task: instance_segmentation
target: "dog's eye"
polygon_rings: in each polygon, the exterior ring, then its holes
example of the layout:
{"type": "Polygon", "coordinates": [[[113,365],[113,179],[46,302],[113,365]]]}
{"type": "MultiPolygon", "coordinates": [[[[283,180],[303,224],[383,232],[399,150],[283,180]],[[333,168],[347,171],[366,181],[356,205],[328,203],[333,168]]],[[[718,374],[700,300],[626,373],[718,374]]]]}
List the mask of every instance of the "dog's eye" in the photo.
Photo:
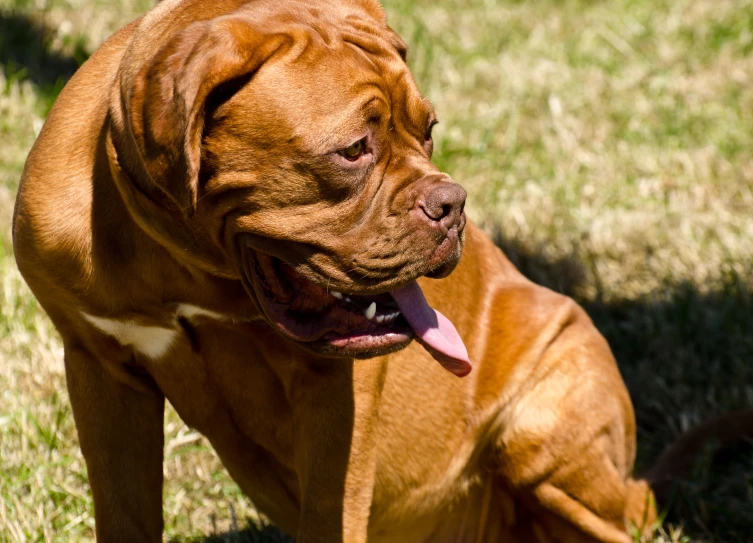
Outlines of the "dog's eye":
{"type": "Polygon", "coordinates": [[[366,138],[364,138],[343,149],[339,152],[343,157],[350,161],[354,161],[361,157],[365,153],[366,147],[366,138]]]}
{"type": "Polygon", "coordinates": [[[433,121],[428,128],[426,133],[425,136],[425,140],[428,142],[432,140],[432,134],[433,128],[437,123],[438,125],[438,121],[433,121]]]}

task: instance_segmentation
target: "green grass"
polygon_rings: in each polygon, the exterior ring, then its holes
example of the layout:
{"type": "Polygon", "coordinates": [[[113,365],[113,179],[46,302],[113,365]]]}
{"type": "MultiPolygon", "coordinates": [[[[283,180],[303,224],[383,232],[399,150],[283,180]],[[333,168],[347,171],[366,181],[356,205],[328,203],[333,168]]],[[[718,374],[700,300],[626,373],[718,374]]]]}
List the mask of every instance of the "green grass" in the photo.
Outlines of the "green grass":
{"type": "MultiPolygon", "coordinates": [[[[753,405],[753,153],[753,0],[387,0],[391,25],[409,42],[409,62],[422,90],[435,104],[441,123],[435,130],[436,162],[469,190],[469,211],[532,279],[575,297],[585,306],[612,345],[634,400],[639,426],[639,472],[682,432],[708,416],[753,405]]],[[[26,154],[57,92],[72,70],[109,34],[149,6],[147,0],[0,0],[0,443],[0,541],[71,541],[92,539],[91,501],[67,398],[59,339],[20,277],[13,262],[9,228],[14,194],[26,154]]],[[[208,445],[169,410],[166,415],[165,514],[168,541],[281,541],[282,537],[262,520],[228,477],[208,445]]],[[[721,453],[710,450],[699,458],[688,480],[679,482],[660,541],[753,541],[753,457],[750,442],[721,453]]]]}

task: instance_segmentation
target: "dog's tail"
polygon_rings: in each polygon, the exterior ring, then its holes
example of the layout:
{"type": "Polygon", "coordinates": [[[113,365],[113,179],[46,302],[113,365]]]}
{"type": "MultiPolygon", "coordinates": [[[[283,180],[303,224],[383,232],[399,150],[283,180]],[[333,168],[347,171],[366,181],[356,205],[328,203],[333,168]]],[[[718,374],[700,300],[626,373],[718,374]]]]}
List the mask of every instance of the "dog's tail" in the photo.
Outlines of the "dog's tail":
{"type": "Polygon", "coordinates": [[[651,487],[659,503],[664,503],[669,496],[674,480],[688,473],[692,466],[695,459],[706,447],[710,446],[716,449],[722,449],[746,438],[753,438],[753,409],[749,409],[718,416],[707,420],[683,434],[665,449],[654,464],[642,477],[651,487]]]}
{"type": "Polygon", "coordinates": [[[719,450],[734,444],[742,439],[753,438],[753,409],[749,409],[722,415],[709,419],[687,431],[665,449],[650,469],[638,479],[629,481],[625,518],[644,535],[649,535],[656,527],[656,506],[666,506],[671,494],[673,482],[687,474],[691,470],[694,461],[708,446],[719,450]]]}

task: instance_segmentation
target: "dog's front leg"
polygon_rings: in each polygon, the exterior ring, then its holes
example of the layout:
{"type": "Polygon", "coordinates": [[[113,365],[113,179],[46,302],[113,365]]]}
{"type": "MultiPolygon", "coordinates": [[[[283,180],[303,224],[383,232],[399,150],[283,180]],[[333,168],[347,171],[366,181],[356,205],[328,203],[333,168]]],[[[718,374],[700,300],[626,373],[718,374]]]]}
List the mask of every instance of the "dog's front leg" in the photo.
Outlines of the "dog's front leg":
{"type": "Polygon", "coordinates": [[[384,377],[384,366],[377,361],[336,362],[307,372],[299,382],[295,416],[296,444],[295,459],[300,481],[301,497],[301,513],[297,543],[358,543],[366,541],[374,484],[376,457],[375,438],[378,404],[384,377]]]}
{"type": "Polygon", "coordinates": [[[97,540],[101,543],[161,542],[163,529],[162,504],[163,421],[164,395],[147,387],[142,392],[116,378],[93,356],[82,349],[66,346],[65,357],[67,383],[81,448],[85,458],[94,502],[97,540]]]}

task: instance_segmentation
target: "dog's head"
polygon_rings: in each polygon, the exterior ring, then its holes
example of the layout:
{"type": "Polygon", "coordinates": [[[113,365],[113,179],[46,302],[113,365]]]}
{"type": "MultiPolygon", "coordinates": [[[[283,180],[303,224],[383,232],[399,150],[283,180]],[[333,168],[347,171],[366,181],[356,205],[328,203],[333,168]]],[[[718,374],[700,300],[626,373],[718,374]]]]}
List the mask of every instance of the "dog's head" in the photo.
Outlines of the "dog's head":
{"type": "Polygon", "coordinates": [[[432,128],[437,122],[432,106],[419,92],[405,62],[406,45],[387,25],[380,7],[372,2],[281,2],[260,0],[217,18],[195,22],[170,38],[157,54],[140,69],[128,91],[128,121],[147,179],[146,192],[204,245],[213,244],[225,261],[216,264],[243,280],[248,291],[270,323],[287,336],[320,353],[362,357],[383,354],[407,345],[414,334],[390,293],[422,276],[443,277],[451,272],[460,258],[465,222],[465,191],[432,164],[432,128]]]}

